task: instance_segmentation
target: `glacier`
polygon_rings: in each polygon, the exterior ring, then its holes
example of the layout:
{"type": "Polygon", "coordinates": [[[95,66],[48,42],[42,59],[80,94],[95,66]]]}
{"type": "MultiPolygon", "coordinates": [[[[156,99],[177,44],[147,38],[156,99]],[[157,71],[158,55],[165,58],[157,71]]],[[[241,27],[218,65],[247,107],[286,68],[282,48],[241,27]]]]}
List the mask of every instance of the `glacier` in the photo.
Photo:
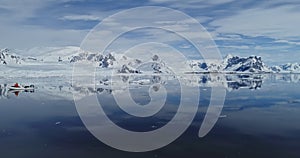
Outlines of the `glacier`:
{"type": "Polygon", "coordinates": [[[58,76],[72,76],[73,63],[84,62],[89,62],[95,64],[98,73],[103,74],[107,74],[112,71],[116,74],[174,74],[174,71],[184,71],[181,73],[263,73],[300,73],[300,64],[296,63],[289,63],[276,66],[269,66],[264,63],[262,58],[258,56],[240,57],[229,54],[225,56],[221,62],[207,59],[208,60],[188,60],[183,63],[178,63],[175,68],[170,68],[159,56],[159,54],[155,54],[150,58],[145,59],[145,57],[131,57],[118,53],[112,52],[105,54],[87,52],[80,49],[80,47],[70,46],[65,47],[38,47],[26,50],[2,49],[0,51],[0,68],[2,72],[2,76],[9,77],[24,77],[33,76],[37,77],[58,76]],[[181,68],[187,65],[190,69],[183,69],[181,68]]]}

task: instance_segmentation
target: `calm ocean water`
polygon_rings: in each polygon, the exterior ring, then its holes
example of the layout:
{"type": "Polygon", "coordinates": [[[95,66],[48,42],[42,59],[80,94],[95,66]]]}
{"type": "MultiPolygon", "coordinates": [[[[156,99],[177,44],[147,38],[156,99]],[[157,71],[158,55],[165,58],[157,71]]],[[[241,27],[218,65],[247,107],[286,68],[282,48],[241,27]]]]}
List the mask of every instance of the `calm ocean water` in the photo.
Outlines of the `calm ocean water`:
{"type": "MultiPolygon", "coordinates": [[[[0,151],[1,157],[13,158],[54,157],[87,157],[91,158],[102,157],[187,157],[191,155],[195,157],[244,157],[273,157],[300,157],[300,90],[300,75],[270,75],[266,77],[241,75],[242,76],[226,76],[226,96],[224,106],[217,122],[209,133],[203,138],[198,138],[198,132],[207,110],[209,103],[211,91],[211,86],[220,82],[207,77],[199,76],[200,99],[197,113],[191,125],[180,137],[170,144],[162,148],[153,151],[138,153],[126,152],[115,149],[106,145],[94,137],[84,125],[77,112],[72,96],[73,91],[82,92],[83,90],[73,86],[61,79],[48,78],[44,79],[27,79],[36,84],[37,89],[32,92],[15,92],[7,91],[4,84],[11,84],[13,79],[2,81],[0,105],[0,151]]],[[[151,82],[163,83],[168,93],[164,107],[155,115],[143,118],[138,118],[127,114],[118,107],[113,97],[116,90],[100,87],[88,92],[97,94],[98,99],[109,118],[119,126],[132,131],[142,132],[154,130],[162,127],[168,123],[176,113],[180,99],[181,92],[177,82],[163,81],[157,76],[151,78],[151,82]]],[[[138,83],[129,90],[133,99],[142,106],[151,101],[148,91],[149,87],[158,91],[160,87],[153,87],[138,83]]]]}

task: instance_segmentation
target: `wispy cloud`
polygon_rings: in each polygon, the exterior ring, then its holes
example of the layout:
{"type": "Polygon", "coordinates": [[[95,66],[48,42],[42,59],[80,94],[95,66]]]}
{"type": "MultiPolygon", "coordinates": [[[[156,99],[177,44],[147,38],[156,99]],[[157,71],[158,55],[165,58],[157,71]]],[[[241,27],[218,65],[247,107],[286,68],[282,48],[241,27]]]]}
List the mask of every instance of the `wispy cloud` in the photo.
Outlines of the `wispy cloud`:
{"type": "Polygon", "coordinates": [[[64,20],[68,20],[75,21],[79,20],[84,21],[100,21],[102,18],[96,16],[90,15],[65,15],[67,16],[63,16],[63,17],[59,19],[64,20]]]}
{"type": "Polygon", "coordinates": [[[287,44],[294,45],[299,45],[300,47],[300,42],[297,42],[285,40],[277,40],[273,42],[278,43],[287,44]]]}
{"type": "Polygon", "coordinates": [[[237,50],[241,49],[245,49],[248,50],[251,48],[249,46],[243,45],[238,46],[234,45],[230,46],[219,46],[222,48],[226,48],[239,49],[237,50]]]}
{"type": "Polygon", "coordinates": [[[300,20],[299,22],[300,12],[293,6],[278,7],[269,9],[267,8],[258,8],[243,10],[238,13],[238,14],[231,16],[219,19],[214,20],[210,25],[217,27],[217,32],[226,33],[236,33],[245,35],[250,36],[264,36],[276,39],[294,39],[300,37],[300,32],[298,31],[300,27],[300,20]]]}
{"type": "MultiPolygon", "coordinates": [[[[85,36],[88,31],[104,18],[121,10],[128,9],[134,7],[151,5],[168,7],[182,11],[198,20],[209,31],[219,47],[224,53],[242,54],[246,55],[251,54],[255,54],[275,60],[297,60],[290,58],[297,56],[300,52],[300,12],[299,10],[300,4],[299,0],[248,1],[230,0],[216,0],[212,1],[200,0],[145,0],[141,1],[129,0],[125,2],[110,0],[99,1],[97,0],[32,0],[0,0],[0,41],[1,39],[0,47],[7,47],[18,48],[40,46],[54,46],[79,45],[81,41],[85,36]],[[282,55],[270,56],[271,53],[282,53],[282,55]]],[[[156,30],[148,30],[146,34],[142,34],[144,39],[139,41],[156,42],[171,42],[179,39],[174,36],[167,36],[156,30]]],[[[173,19],[161,21],[158,18],[158,22],[175,30],[181,30],[193,38],[205,38],[186,29],[185,25],[189,22],[183,20],[176,23],[169,23],[173,19]]],[[[120,46],[124,46],[137,40],[140,36],[131,36],[133,37],[124,39],[120,46]]],[[[140,11],[138,22],[130,21],[133,25],[147,22],[147,18],[144,18],[145,14],[140,11]]],[[[123,29],[127,29],[122,24],[111,21],[109,24],[117,30],[123,29]]],[[[179,48],[184,48],[188,46],[183,43],[175,42],[179,48]]],[[[102,37],[110,36],[110,32],[106,32],[102,37]]],[[[162,13],[156,17],[165,16],[173,17],[162,13]]]]}
{"type": "Polygon", "coordinates": [[[235,1],[233,0],[216,0],[212,1],[202,0],[188,0],[184,1],[180,0],[150,0],[150,3],[164,5],[168,5],[170,7],[180,9],[178,8],[185,9],[197,9],[215,6],[216,5],[224,4],[227,3],[235,1]]]}

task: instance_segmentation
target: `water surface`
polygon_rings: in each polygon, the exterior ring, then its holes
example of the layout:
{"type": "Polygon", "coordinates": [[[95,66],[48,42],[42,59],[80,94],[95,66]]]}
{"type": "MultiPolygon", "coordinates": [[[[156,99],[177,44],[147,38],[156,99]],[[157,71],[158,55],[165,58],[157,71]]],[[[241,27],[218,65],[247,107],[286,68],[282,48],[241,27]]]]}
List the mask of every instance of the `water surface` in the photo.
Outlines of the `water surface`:
{"type": "Polygon", "coordinates": [[[130,81],[131,85],[130,92],[133,99],[142,106],[151,101],[149,94],[149,88],[156,91],[165,85],[168,95],[164,107],[154,116],[143,118],[134,117],[121,110],[114,100],[113,93],[122,93],[122,88],[112,89],[105,85],[106,79],[97,79],[96,89],[89,87],[72,86],[69,80],[64,78],[55,78],[1,79],[0,120],[0,152],[2,157],[18,158],[23,157],[130,157],[184,157],[188,156],[201,157],[300,157],[300,97],[299,93],[300,83],[300,76],[287,74],[285,75],[228,75],[219,80],[215,77],[197,75],[197,79],[191,78],[184,83],[190,86],[199,86],[200,92],[200,99],[197,113],[191,125],[185,133],[172,143],[160,149],[148,152],[138,153],[125,152],[109,147],[94,137],[83,124],[76,110],[72,95],[74,92],[86,94],[97,94],[100,103],[111,120],[121,127],[133,131],[142,132],[154,130],[162,127],[168,123],[176,113],[180,99],[180,90],[179,81],[158,76],[147,76],[143,83],[138,82],[141,78],[122,77],[124,82],[130,81]],[[207,110],[209,103],[211,89],[212,85],[223,85],[227,92],[223,109],[217,122],[209,133],[203,138],[198,138],[198,132],[207,110]],[[17,93],[8,91],[4,84],[10,85],[16,80],[35,84],[37,88],[34,92],[21,92],[17,93]]]}

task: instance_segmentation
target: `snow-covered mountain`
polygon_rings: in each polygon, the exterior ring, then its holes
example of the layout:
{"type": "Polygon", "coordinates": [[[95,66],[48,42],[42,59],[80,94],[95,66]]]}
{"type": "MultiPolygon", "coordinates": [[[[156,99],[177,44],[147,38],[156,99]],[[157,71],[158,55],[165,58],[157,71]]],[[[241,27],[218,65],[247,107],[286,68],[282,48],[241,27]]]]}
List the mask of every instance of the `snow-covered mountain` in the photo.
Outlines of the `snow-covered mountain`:
{"type": "Polygon", "coordinates": [[[191,70],[198,72],[198,71],[203,72],[219,72],[223,70],[223,67],[221,63],[216,64],[218,63],[217,62],[210,60],[202,61],[204,60],[190,60],[189,62],[188,60],[188,65],[193,69],[191,70]]]}
{"type": "Polygon", "coordinates": [[[243,57],[233,56],[229,54],[223,59],[222,63],[216,64],[217,62],[208,60],[204,62],[205,61],[193,61],[189,64],[194,70],[198,68],[198,71],[215,72],[234,72],[253,73],[259,73],[272,72],[270,68],[263,63],[262,58],[257,56],[243,57]]]}
{"type": "Polygon", "coordinates": [[[38,62],[38,58],[37,58],[33,56],[25,56],[18,54],[19,53],[15,51],[17,50],[13,50],[5,48],[0,50],[0,65],[12,65],[16,66],[21,65],[30,64],[38,62]]]}
{"type": "Polygon", "coordinates": [[[256,73],[267,72],[271,72],[270,68],[264,64],[261,57],[257,56],[243,57],[233,56],[229,54],[224,58],[223,65],[223,70],[227,71],[240,72],[247,72],[256,73]]]}
{"type": "Polygon", "coordinates": [[[6,48],[7,49],[1,49],[0,52],[0,64],[6,65],[9,64],[21,64],[21,57],[17,55],[10,50],[6,48]]]}
{"type": "Polygon", "coordinates": [[[276,66],[272,66],[271,69],[273,72],[280,73],[288,73],[292,72],[296,73],[300,73],[300,64],[296,63],[287,63],[287,64],[276,66]]]}
{"type": "MultiPolygon", "coordinates": [[[[40,70],[42,73],[42,67],[47,67],[44,65],[58,65],[67,67],[71,67],[73,63],[85,61],[96,63],[99,67],[100,70],[114,70],[118,73],[154,73],[173,74],[171,69],[178,69],[176,68],[169,68],[165,62],[156,54],[151,55],[151,57],[130,57],[117,53],[113,52],[105,54],[86,52],[77,47],[68,46],[70,47],[37,47],[25,51],[5,49],[0,50],[0,65],[10,65],[22,67],[25,65],[42,65],[40,70]]],[[[296,63],[292,64],[286,64],[277,66],[269,67],[264,63],[261,57],[257,56],[241,57],[228,54],[221,62],[210,60],[190,60],[185,63],[178,63],[178,68],[185,66],[183,64],[190,66],[191,70],[195,72],[212,72],[235,73],[300,73],[300,64],[296,63]]]]}
{"type": "Polygon", "coordinates": [[[133,58],[120,54],[118,54],[113,52],[105,55],[93,53],[87,53],[85,52],[71,57],[70,62],[71,63],[77,62],[80,61],[85,61],[94,62],[98,63],[100,69],[111,69],[118,70],[115,72],[120,73],[165,73],[169,74],[172,72],[165,65],[165,63],[160,59],[158,55],[153,55],[152,58],[146,59],[133,58]]]}
{"type": "Polygon", "coordinates": [[[39,61],[45,63],[56,63],[58,62],[69,63],[72,57],[84,52],[84,51],[79,48],[79,47],[72,46],[69,46],[65,47],[38,47],[32,48],[24,51],[17,51],[24,56],[31,56],[35,58],[39,61]]]}

